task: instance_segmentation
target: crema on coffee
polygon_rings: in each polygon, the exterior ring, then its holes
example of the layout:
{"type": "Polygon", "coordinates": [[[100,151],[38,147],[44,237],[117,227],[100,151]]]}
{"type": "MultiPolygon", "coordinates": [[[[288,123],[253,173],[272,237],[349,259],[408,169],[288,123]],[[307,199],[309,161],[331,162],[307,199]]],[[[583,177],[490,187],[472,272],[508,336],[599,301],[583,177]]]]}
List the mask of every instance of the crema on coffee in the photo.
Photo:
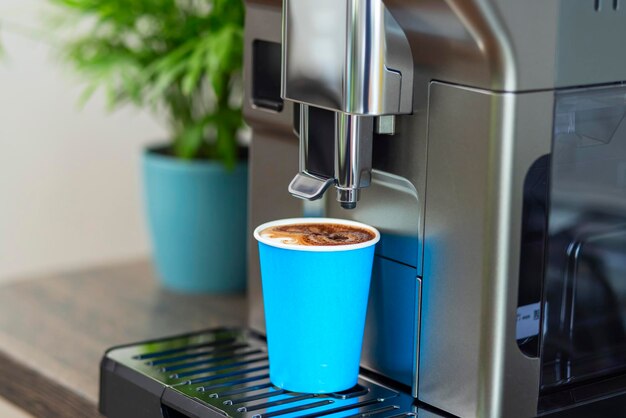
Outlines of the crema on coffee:
{"type": "Polygon", "coordinates": [[[300,224],[293,224],[272,226],[265,229],[260,232],[260,237],[290,245],[315,246],[331,246],[360,244],[374,239],[376,236],[373,232],[366,229],[348,225],[333,223],[304,223],[300,224]]]}

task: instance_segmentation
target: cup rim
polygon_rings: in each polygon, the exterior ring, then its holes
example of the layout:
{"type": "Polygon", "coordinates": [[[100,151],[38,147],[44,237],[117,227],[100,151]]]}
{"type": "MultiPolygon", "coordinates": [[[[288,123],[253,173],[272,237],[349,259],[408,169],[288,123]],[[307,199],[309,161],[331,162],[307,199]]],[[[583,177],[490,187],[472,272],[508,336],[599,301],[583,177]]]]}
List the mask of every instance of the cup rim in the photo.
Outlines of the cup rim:
{"type": "Polygon", "coordinates": [[[254,238],[259,242],[273,247],[292,250],[314,252],[333,252],[355,250],[366,248],[374,245],[380,241],[380,232],[375,228],[369,225],[360,222],[344,219],[320,217],[309,217],[307,218],[293,218],[281,219],[264,223],[256,227],[254,231],[254,238]],[[375,237],[371,240],[357,244],[326,246],[317,245],[315,246],[308,246],[288,244],[268,239],[261,236],[260,232],[267,228],[275,226],[290,224],[306,224],[308,223],[333,223],[357,227],[368,230],[374,233],[375,237]]]}

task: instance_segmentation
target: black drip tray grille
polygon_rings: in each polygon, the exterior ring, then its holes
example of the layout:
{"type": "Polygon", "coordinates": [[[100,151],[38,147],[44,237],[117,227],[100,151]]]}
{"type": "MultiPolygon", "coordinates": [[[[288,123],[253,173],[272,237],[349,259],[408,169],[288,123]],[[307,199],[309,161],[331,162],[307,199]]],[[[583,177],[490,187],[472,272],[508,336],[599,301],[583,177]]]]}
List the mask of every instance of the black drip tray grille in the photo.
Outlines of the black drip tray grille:
{"type": "MultiPolygon", "coordinates": [[[[201,333],[112,349],[106,354],[105,361],[112,361],[163,385],[162,402],[166,407],[176,410],[168,416],[219,416],[261,418],[281,417],[296,417],[309,418],[327,416],[340,417],[390,417],[413,416],[413,399],[407,395],[377,384],[365,378],[360,378],[358,384],[350,390],[326,395],[318,395],[288,392],[272,385],[269,379],[269,363],[265,342],[247,330],[220,329],[201,333]],[[190,400],[194,401],[194,413],[187,415],[189,407],[183,407],[182,403],[188,404],[190,400]],[[208,414],[198,413],[204,406],[208,414]]],[[[102,412],[107,413],[106,405],[101,405],[102,412]]]]}

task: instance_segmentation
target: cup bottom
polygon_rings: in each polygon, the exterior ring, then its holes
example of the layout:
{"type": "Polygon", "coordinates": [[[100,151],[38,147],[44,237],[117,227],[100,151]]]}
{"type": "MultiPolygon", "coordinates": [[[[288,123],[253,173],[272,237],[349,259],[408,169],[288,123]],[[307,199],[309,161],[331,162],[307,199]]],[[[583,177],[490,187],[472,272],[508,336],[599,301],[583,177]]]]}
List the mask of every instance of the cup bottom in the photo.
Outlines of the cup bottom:
{"type": "Polygon", "coordinates": [[[299,393],[322,394],[328,394],[346,391],[357,385],[358,379],[352,379],[349,381],[339,383],[335,382],[331,385],[323,385],[313,384],[310,382],[286,382],[280,379],[274,379],[270,373],[270,380],[274,386],[292,392],[299,393]]]}

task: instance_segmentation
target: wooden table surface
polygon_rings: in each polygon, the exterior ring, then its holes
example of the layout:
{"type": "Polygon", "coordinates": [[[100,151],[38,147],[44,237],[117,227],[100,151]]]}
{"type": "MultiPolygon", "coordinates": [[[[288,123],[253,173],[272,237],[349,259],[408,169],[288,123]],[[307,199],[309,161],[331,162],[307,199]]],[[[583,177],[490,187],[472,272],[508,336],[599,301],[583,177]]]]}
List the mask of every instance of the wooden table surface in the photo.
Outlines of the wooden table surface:
{"type": "Polygon", "coordinates": [[[158,285],[149,262],[143,260],[118,265],[53,275],[16,282],[0,287],[0,395],[37,417],[98,417],[99,361],[105,350],[112,346],[210,328],[222,325],[239,326],[246,324],[247,304],[244,296],[181,295],[162,290],[158,285]]]}

